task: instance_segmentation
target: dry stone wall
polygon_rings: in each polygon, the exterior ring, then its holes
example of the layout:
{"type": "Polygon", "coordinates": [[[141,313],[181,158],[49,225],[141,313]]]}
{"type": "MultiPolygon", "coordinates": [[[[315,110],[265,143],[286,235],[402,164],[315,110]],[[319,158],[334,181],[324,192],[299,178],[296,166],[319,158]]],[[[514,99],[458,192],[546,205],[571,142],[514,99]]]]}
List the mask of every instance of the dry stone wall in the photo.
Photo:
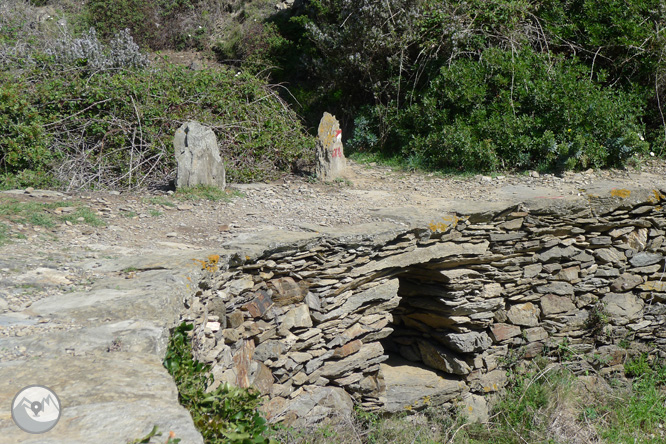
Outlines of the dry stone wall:
{"type": "Polygon", "coordinates": [[[210,272],[186,303],[185,319],[197,323],[193,340],[198,358],[212,364],[216,381],[255,387],[267,396],[266,412],[272,420],[298,421],[304,417],[313,422],[337,410],[349,410],[354,402],[367,409],[408,410],[430,404],[450,405],[461,400],[477,405],[484,395],[500,391],[506,382],[506,365],[544,355],[560,360],[565,352],[575,371],[609,373],[620,370],[628,354],[648,350],[666,358],[666,214],[662,208],[665,198],[661,191],[610,190],[605,196],[587,195],[573,202],[525,203],[494,212],[445,215],[439,220],[395,234],[318,238],[267,250],[257,257],[212,257],[204,265],[210,272]],[[439,385],[424,384],[422,390],[401,390],[385,363],[391,357],[437,373],[439,385]]]}

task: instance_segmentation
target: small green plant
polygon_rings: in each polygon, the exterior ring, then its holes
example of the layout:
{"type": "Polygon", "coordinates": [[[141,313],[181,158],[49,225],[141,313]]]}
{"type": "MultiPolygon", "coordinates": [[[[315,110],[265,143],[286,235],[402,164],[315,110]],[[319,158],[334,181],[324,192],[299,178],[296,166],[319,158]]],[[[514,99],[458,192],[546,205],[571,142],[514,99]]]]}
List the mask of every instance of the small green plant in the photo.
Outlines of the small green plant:
{"type": "Polygon", "coordinates": [[[123,217],[128,218],[133,218],[138,217],[138,214],[134,211],[125,211],[121,213],[123,217]]]}
{"type": "Polygon", "coordinates": [[[172,208],[176,206],[176,204],[172,202],[172,201],[165,197],[160,196],[156,196],[154,197],[148,198],[148,202],[153,204],[156,205],[160,205],[172,208]]]}
{"type": "Polygon", "coordinates": [[[353,185],[352,181],[346,178],[339,177],[334,179],[333,183],[338,185],[341,186],[351,186],[353,185]]]}
{"type": "Polygon", "coordinates": [[[163,213],[161,211],[154,209],[150,209],[150,211],[149,212],[151,217],[158,217],[162,215],[163,213]]]}
{"type": "Polygon", "coordinates": [[[599,340],[603,340],[607,339],[607,327],[611,321],[603,303],[600,302],[593,306],[589,313],[586,323],[586,328],[591,331],[593,337],[599,340]]]}
{"type": "Polygon", "coordinates": [[[12,222],[31,225],[40,226],[47,228],[52,228],[58,223],[69,222],[73,224],[84,223],[93,226],[104,226],[105,222],[90,209],[86,207],[77,207],[73,212],[61,215],[55,214],[53,210],[61,206],[61,202],[42,203],[36,202],[24,202],[14,199],[0,200],[0,215],[5,217],[12,222]]]}
{"type": "Polygon", "coordinates": [[[576,352],[570,348],[569,339],[565,337],[557,346],[554,352],[557,357],[562,361],[573,361],[576,357],[576,352]]]}
{"type": "Polygon", "coordinates": [[[106,222],[102,219],[89,208],[85,207],[78,207],[75,212],[60,217],[60,220],[64,221],[68,221],[74,224],[83,223],[93,226],[105,226],[106,222]]]}
{"type": "Polygon", "coordinates": [[[196,425],[207,443],[216,444],[226,443],[237,444],[278,444],[273,440],[264,436],[271,430],[266,421],[257,411],[261,401],[260,393],[253,389],[244,389],[233,387],[226,383],[219,386],[214,390],[208,391],[214,381],[210,371],[210,367],[193,359],[191,346],[188,334],[193,328],[192,324],[182,323],[173,331],[164,361],[164,365],[173,377],[179,391],[180,402],[189,410],[196,425]]]}
{"type": "Polygon", "coordinates": [[[630,377],[637,378],[645,377],[647,375],[651,375],[653,371],[652,367],[648,361],[648,356],[644,353],[638,357],[627,361],[624,366],[625,374],[630,377]]]}
{"type": "Polygon", "coordinates": [[[7,225],[5,224],[0,222],[0,246],[1,246],[8,242],[9,238],[9,234],[8,233],[9,229],[7,225]]]}
{"type": "Polygon", "coordinates": [[[50,203],[44,204],[36,202],[24,202],[14,199],[9,199],[4,201],[0,200],[0,216],[4,216],[9,220],[13,222],[50,228],[54,227],[57,219],[49,211],[61,204],[57,203],[50,203]]]}
{"type": "Polygon", "coordinates": [[[655,358],[651,363],[647,354],[643,354],[638,357],[629,361],[625,365],[625,373],[632,378],[631,391],[626,395],[615,399],[609,407],[605,421],[601,428],[601,436],[610,442],[632,443],[636,442],[649,443],[663,443],[666,438],[666,378],[666,366],[655,358]]]}
{"type": "MultiPolygon", "coordinates": [[[[135,440],[130,442],[129,444],[151,444],[155,443],[156,444],[161,441],[154,441],[153,438],[162,436],[161,432],[157,431],[159,430],[156,424],[151,431],[144,437],[135,440]]],[[[176,444],[180,443],[181,439],[179,438],[175,438],[174,432],[170,432],[168,437],[164,444],[176,444]]]]}
{"type": "Polygon", "coordinates": [[[245,197],[243,193],[237,190],[225,190],[212,186],[198,185],[200,186],[181,188],[175,193],[175,197],[179,199],[193,201],[206,200],[215,202],[218,201],[223,201],[228,202],[235,198],[245,197]]]}

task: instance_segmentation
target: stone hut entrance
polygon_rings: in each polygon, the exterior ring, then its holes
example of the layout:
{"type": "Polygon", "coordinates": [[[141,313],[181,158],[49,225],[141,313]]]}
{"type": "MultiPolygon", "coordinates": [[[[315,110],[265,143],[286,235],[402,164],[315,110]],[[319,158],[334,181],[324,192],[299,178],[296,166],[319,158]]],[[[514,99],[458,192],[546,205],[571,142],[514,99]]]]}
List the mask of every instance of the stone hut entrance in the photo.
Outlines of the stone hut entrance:
{"type": "Polygon", "coordinates": [[[498,283],[486,281],[478,269],[484,269],[483,259],[469,257],[464,260],[465,265],[461,265],[459,259],[452,261],[445,260],[413,265],[398,273],[400,304],[391,312],[393,320],[389,325],[394,331],[380,342],[389,358],[381,367],[381,372],[386,388],[385,408],[390,411],[416,409],[430,405],[450,404],[453,400],[462,398],[470,391],[465,379],[488,368],[487,360],[493,371],[497,357],[505,352],[506,347],[493,347],[493,340],[487,331],[495,312],[504,308],[504,301],[501,297],[502,286],[498,283]]]}

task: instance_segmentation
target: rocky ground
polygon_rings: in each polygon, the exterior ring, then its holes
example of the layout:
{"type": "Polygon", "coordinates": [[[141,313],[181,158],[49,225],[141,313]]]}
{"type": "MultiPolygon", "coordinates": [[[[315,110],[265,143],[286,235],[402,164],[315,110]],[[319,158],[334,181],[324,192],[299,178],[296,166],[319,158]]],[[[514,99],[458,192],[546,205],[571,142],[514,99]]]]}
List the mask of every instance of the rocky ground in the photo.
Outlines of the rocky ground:
{"type": "MultiPolygon", "coordinates": [[[[87,312],[68,300],[68,295],[100,294],[99,301],[111,301],[110,290],[129,291],[134,287],[144,285],[154,291],[165,286],[160,270],[168,271],[167,281],[183,274],[177,270],[210,252],[223,253],[244,240],[261,233],[325,231],[329,227],[352,230],[361,224],[381,222],[393,224],[397,227],[409,225],[414,214],[435,214],[464,208],[468,205],[483,206],[526,198],[559,199],[599,184],[613,187],[649,185],[664,177],[666,163],[652,160],[639,171],[630,170],[592,171],[565,174],[561,176],[536,174],[460,177],[444,177],[433,174],[410,173],[376,165],[351,164],[346,178],[325,184],[311,182],[306,177],[288,176],[274,183],[231,185],[228,198],[222,200],[188,199],[166,190],[145,190],[134,192],[60,192],[33,190],[17,190],[0,193],[0,220],[4,242],[0,247],[0,359],[4,366],[0,371],[14,372],[13,366],[42,359],[55,359],[60,352],[68,356],[83,356],[100,350],[142,353],[146,347],[160,351],[165,338],[154,338],[158,345],[145,346],[142,339],[135,343],[130,333],[126,342],[113,340],[92,344],[89,334],[103,328],[111,329],[108,337],[122,336],[113,325],[122,324],[125,331],[137,331],[145,327],[127,328],[128,317],[114,313],[113,303],[101,311],[87,312]],[[96,225],[67,221],[48,227],[20,220],[5,209],[17,202],[49,204],[41,211],[55,217],[65,215],[77,208],[85,208],[103,224],[96,225]],[[50,337],[73,343],[37,348],[29,338],[38,338],[43,343],[50,337]]],[[[11,428],[11,419],[3,408],[0,412],[0,429],[11,428]]],[[[0,388],[0,398],[12,398],[13,385],[0,388]]]]}
{"type": "Polygon", "coordinates": [[[605,181],[623,182],[630,185],[649,184],[666,173],[666,162],[654,161],[643,167],[640,172],[632,170],[589,171],[580,173],[567,173],[563,176],[531,174],[463,177],[444,177],[433,174],[409,173],[375,165],[351,164],[347,178],[327,184],[314,183],[303,177],[289,175],[274,183],[232,184],[228,188],[235,191],[225,201],[191,200],[181,199],[164,190],[144,190],[137,192],[76,192],[68,193],[16,191],[1,194],[3,200],[12,199],[50,203],[61,202],[64,208],[81,205],[89,208],[106,222],[105,226],[63,225],[50,229],[8,222],[11,232],[26,236],[4,247],[16,252],[24,249],[32,256],[34,245],[45,251],[66,246],[71,248],[88,246],[92,244],[104,244],[135,249],[159,249],[161,245],[181,244],[183,248],[199,247],[213,248],[240,234],[277,229],[292,231],[309,231],[319,227],[353,225],[384,220],[380,210],[397,206],[433,209],[450,206],[451,201],[484,202],[491,203],[524,196],[551,198],[577,193],[594,182],[605,181]]]}
{"type": "MultiPolygon", "coordinates": [[[[86,290],[96,279],[95,271],[73,267],[73,263],[82,259],[94,259],[116,254],[129,255],[172,250],[223,250],[232,240],[263,231],[313,231],[332,226],[340,228],[381,221],[407,226],[408,220],[385,215],[383,210],[400,208],[421,210],[456,209],[456,202],[485,204],[518,199],[522,196],[554,199],[579,192],[594,183],[609,181],[631,185],[649,184],[665,176],[666,162],[652,161],[638,170],[612,170],[566,173],[562,176],[537,174],[458,177],[444,177],[433,174],[411,173],[373,164],[365,165],[351,163],[346,179],[324,184],[309,181],[306,177],[288,176],[273,183],[231,184],[228,200],[185,199],[167,190],[76,192],[21,190],[0,193],[0,206],[10,201],[35,202],[60,205],[45,211],[63,215],[75,207],[89,208],[104,224],[99,226],[66,223],[50,228],[18,222],[12,216],[0,213],[0,220],[6,227],[8,240],[0,249],[0,311],[19,312],[55,291],[86,290]]],[[[33,329],[64,328],[43,323],[36,325],[0,325],[0,336],[24,335],[33,329]]],[[[9,352],[0,350],[0,358],[9,352]]]]}

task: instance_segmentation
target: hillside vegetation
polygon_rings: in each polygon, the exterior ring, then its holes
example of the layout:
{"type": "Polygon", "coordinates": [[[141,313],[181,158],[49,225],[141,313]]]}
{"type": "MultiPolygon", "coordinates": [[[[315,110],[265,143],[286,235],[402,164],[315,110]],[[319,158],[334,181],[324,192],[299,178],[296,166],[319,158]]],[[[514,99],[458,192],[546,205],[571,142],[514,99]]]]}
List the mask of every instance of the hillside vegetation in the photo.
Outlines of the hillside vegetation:
{"type": "Polygon", "coordinates": [[[537,0],[446,1],[390,0],[386,2],[319,0],[306,2],[302,13],[289,21],[303,24],[303,47],[308,49],[310,68],[319,86],[355,126],[348,145],[360,150],[375,150],[404,157],[417,166],[456,170],[536,169],[541,170],[577,169],[621,166],[652,151],[661,156],[664,144],[664,60],[666,12],[663,2],[648,0],[575,0],[559,1],[537,0]]]}
{"type": "Polygon", "coordinates": [[[232,182],[270,179],[290,170],[298,160],[311,158],[313,139],[306,134],[298,117],[279,96],[274,88],[249,73],[225,67],[196,70],[168,63],[151,63],[128,30],[97,32],[87,21],[89,11],[57,18],[53,9],[35,8],[21,0],[12,0],[0,4],[0,128],[0,187],[37,186],[61,186],[69,188],[100,187],[132,187],[166,183],[175,170],[172,141],[174,132],[185,120],[194,119],[214,128],[232,182]],[[76,33],[77,26],[88,30],[76,33]]]}
{"type": "Polygon", "coordinates": [[[312,161],[313,135],[323,110],[333,112],[342,122],[344,139],[349,150],[400,159],[409,166],[447,171],[548,171],[639,165],[642,156],[666,154],[666,125],[663,110],[666,75],[666,6],[658,0],[501,0],[481,1],[389,0],[385,1],[299,0],[290,7],[272,0],[87,0],[5,0],[0,6],[0,124],[6,129],[0,137],[0,173],[2,186],[55,185],[70,187],[143,185],[164,182],[175,171],[170,138],[184,120],[197,118],[215,129],[228,162],[230,181],[264,180],[295,168],[297,160],[312,161]],[[146,54],[163,50],[198,50],[217,64],[196,71],[166,63],[149,63],[146,54]]]}

